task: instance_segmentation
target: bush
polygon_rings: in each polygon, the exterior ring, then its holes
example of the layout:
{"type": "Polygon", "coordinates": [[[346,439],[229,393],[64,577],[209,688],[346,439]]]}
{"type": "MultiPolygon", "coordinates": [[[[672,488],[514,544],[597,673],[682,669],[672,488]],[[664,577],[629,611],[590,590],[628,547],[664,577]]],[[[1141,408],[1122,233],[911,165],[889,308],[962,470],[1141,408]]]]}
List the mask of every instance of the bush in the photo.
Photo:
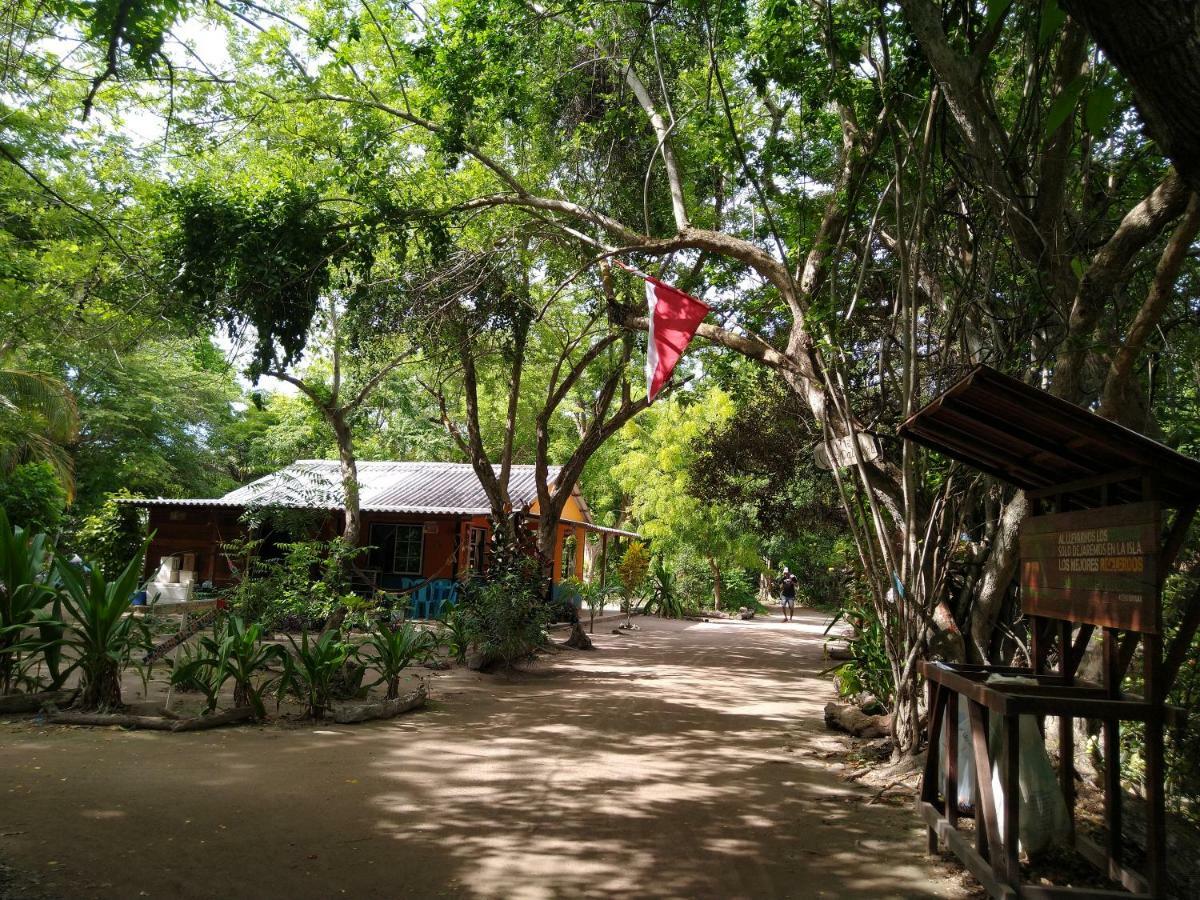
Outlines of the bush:
{"type": "Polygon", "coordinates": [[[385,625],[379,625],[374,633],[367,638],[360,650],[358,657],[361,663],[374,667],[379,677],[371,686],[382,683],[387,685],[386,699],[390,700],[398,698],[400,675],[410,664],[428,661],[436,653],[437,641],[433,633],[419,628],[410,623],[403,623],[394,630],[385,625]],[[370,647],[374,652],[370,655],[361,652],[370,647]]]}
{"type": "Polygon", "coordinates": [[[281,646],[262,643],[262,627],[258,623],[248,626],[236,615],[223,620],[212,636],[205,636],[200,639],[198,649],[173,668],[171,682],[185,690],[200,690],[206,695],[208,712],[215,710],[220,689],[231,679],[234,684],[234,705],[252,707],[257,720],[266,717],[262,697],[272,686],[284,686],[290,661],[286,651],[281,646]],[[282,666],[283,675],[271,675],[270,668],[273,663],[282,666]]]}
{"type": "Polygon", "coordinates": [[[757,600],[757,590],[756,577],[741,569],[730,569],[722,572],[721,603],[723,609],[728,612],[735,612],[744,607],[761,612],[766,612],[766,608],[757,600]]]}
{"type": "MultiPolygon", "coordinates": [[[[468,643],[479,656],[480,668],[499,664],[506,670],[532,657],[546,641],[545,629],[550,619],[550,610],[543,597],[547,585],[537,560],[502,546],[493,549],[493,564],[486,579],[474,579],[463,586],[456,614],[468,643]]],[[[494,545],[504,542],[502,529],[497,529],[493,536],[494,545]]]]}
{"type": "Polygon", "coordinates": [[[62,630],[54,614],[56,593],[46,580],[50,554],[45,534],[32,534],[21,528],[11,526],[3,508],[0,508],[0,693],[6,693],[19,683],[31,681],[24,676],[29,657],[35,658],[39,651],[45,653],[56,681],[60,680],[57,670],[58,645],[54,640],[62,630]]]}
{"type": "Polygon", "coordinates": [[[67,494],[53,467],[46,462],[20,464],[5,476],[0,476],[0,501],[10,523],[22,527],[29,533],[54,533],[61,526],[67,499],[67,494]]]}
{"type": "Polygon", "coordinates": [[[145,539],[146,524],[144,511],[131,505],[117,502],[119,498],[133,497],[128,491],[110,494],[99,509],[82,519],[75,534],[74,543],[80,555],[94,565],[99,566],[106,577],[113,578],[140,549],[145,539]]]}
{"type": "Polygon", "coordinates": [[[657,556],[650,574],[650,594],[643,609],[646,614],[655,614],[667,618],[682,618],[684,614],[684,602],[677,589],[675,575],[666,566],[662,558],[657,556]]]}
{"type": "Polygon", "coordinates": [[[145,545],[114,580],[108,581],[97,567],[86,573],[58,556],[54,562],[62,587],[62,600],[73,619],[66,632],[66,645],[75,651],[75,664],[81,671],[81,696],[78,702],[82,708],[104,710],[122,707],[121,673],[134,663],[134,655],[150,647],[149,631],[144,619],[126,615],[133,593],[137,588],[145,545]]]}
{"type": "Polygon", "coordinates": [[[317,640],[309,642],[309,634],[305,630],[300,644],[289,638],[295,653],[295,663],[288,668],[286,677],[292,690],[303,698],[306,704],[306,714],[312,719],[322,719],[326,711],[330,708],[337,684],[352,653],[350,645],[341,641],[336,631],[324,632],[317,640]]]}
{"type": "Polygon", "coordinates": [[[283,555],[275,560],[260,557],[263,542],[259,539],[241,540],[224,544],[224,551],[237,561],[238,579],[223,593],[234,611],[248,621],[261,623],[266,630],[318,628],[342,604],[359,610],[364,603],[350,591],[346,575],[346,560],[358,555],[359,549],[348,546],[340,537],[329,541],[299,541],[278,545],[283,555]]]}

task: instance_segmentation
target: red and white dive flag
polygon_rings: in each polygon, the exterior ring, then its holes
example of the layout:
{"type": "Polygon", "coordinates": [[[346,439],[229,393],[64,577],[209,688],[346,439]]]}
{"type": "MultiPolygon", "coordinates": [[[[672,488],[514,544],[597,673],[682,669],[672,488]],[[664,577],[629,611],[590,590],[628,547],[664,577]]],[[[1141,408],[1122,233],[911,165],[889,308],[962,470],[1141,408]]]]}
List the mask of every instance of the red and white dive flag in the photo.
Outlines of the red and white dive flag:
{"type": "Polygon", "coordinates": [[[642,273],[636,273],[644,277],[649,317],[649,331],[646,370],[649,400],[652,402],[670,377],[677,363],[710,308],[706,304],[673,287],[642,273]]]}

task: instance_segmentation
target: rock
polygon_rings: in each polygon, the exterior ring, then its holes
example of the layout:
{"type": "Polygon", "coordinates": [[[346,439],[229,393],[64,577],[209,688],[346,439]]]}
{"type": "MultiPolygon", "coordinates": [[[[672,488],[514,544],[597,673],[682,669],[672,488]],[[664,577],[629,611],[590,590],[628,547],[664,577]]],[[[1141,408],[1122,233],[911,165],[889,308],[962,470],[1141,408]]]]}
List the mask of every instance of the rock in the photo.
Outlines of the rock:
{"type": "Polygon", "coordinates": [[[746,607],[739,607],[738,617],[742,620],[752,620],[755,616],[755,611],[746,607]]]}
{"type": "Polygon", "coordinates": [[[853,705],[845,705],[832,702],[825,705],[824,714],[826,726],[834,730],[839,730],[860,738],[878,738],[888,736],[890,732],[891,721],[889,716],[869,716],[853,705]]]}

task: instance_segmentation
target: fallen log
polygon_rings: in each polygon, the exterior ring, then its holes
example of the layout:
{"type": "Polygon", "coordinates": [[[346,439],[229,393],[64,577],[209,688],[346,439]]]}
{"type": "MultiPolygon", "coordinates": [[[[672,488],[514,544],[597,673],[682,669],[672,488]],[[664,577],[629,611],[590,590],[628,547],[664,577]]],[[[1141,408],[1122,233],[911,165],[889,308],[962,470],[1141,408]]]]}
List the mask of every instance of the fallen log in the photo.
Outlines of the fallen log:
{"type": "Polygon", "coordinates": [[[45,704],[60,706],[70,703],[74,698],[76,692],[71,690],[47,691],[34,693],[0,696],[0,714],[39,712],[45,704]]]}
{"type": "Polygon", "coordinates": [[[890,734],[891,721],[889,716],[874,716],[866,714],[856,706],[839,704],[831,702],[824,707],[824,717],[826,726],[834,730],[839,730],[860,738],[877,738],[890,734]]]}
{"type": "Polygon", "coordinates": [[[395,699],[360,705],[335,708],[333,712],[333,720],[339,724],[352,724],[375,720],[392,718],[408,711],[425,705],[428,698],[428,687],[423,681],[417,690],[406,696],[395,699]]]}
{"type": "Polygon", "coordinates": [[[46,718],[48,722],[54,724],[101,727],[116,726],[136,729],[175,732],[204,730],[251,720],[255,717],[253,707],[245,706],[207,715],[185,718],[173,718],[165,716],[150,716],[115,713],[58,712],[52,713],[46,718]]]}

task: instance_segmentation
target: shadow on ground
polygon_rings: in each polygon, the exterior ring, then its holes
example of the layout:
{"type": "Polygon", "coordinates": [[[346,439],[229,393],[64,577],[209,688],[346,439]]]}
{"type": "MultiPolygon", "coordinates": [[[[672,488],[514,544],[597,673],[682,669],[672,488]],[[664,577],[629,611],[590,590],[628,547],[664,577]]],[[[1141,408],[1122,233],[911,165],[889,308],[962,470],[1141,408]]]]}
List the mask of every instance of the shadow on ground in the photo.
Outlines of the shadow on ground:
{"type": "Polygon", "coordinates": [[[631,635],[598,635],[596,653],[562,653],[512,679],[458,671],[434,679],[434,708],[387,724],[248,729],[181,735],[9,726],[0,732],[0,856],[37,875],[46,889],[73,897],[339,897],[587,898],[592,897],[960,897],[959,880],[922,855],[922,834],[911,806],[866,805],[874,793],[841,781],[830,757],[839,744],[823,727],[822,708],[831,693],[821,658],[821,620],[811,613],[786,626],[780,621],[681,623],[641,620],[644,629],[631,635]]]}

